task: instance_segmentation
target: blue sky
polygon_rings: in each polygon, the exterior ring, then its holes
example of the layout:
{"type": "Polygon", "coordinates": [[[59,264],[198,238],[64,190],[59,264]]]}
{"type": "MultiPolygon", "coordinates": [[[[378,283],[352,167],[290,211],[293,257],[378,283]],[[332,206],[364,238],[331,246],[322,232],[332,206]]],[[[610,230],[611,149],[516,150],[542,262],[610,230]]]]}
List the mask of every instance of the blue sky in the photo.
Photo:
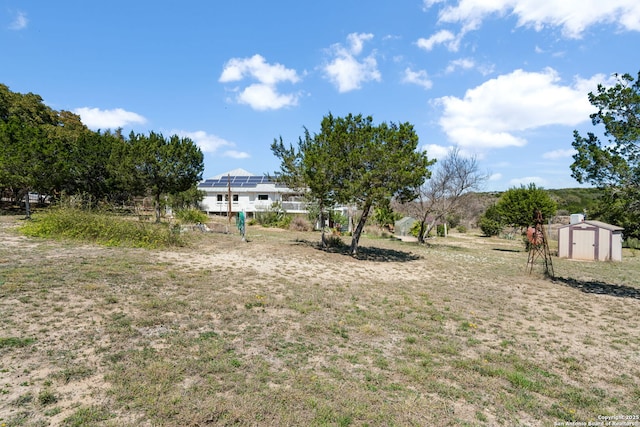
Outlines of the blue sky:
{"type": "Polygon", "coordinates": [[[205,154],[205,178],[239,167],[260,175],[278,170],[279,163],[268,148],[276,137],[295,144],[306,128],[316,133],[323,115],[371,114],[375,122],[412,122],[429,157],[440,158],[453,147],[478,158],[481,169],[490,175],[484,190],[502,190],[531,182],[546,188],[577,187],[578,183],[570,177],[572,130],[593,131],[587,94],[599,83],[612,84],[612,73],[637,73],[640,69],[640,3],[636,0],[611,0],[595,2],[580,0],[407,0],[371,2],[349,0],[313,2],[297,1],[130,1],[112,0],[108,2],[0,0],[0,81],[15,92],[40,94],[51,108],[76,112],[91,129],[123,128],[126,133],[154,131],[191,137],[205,154]]]}

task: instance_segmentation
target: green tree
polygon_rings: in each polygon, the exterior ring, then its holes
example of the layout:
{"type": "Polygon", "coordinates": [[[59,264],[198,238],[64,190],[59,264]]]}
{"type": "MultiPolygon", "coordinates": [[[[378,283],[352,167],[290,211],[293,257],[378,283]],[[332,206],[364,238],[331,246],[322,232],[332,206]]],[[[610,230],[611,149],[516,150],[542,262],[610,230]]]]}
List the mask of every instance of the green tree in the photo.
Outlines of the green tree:
{"type": "Polygon", "coordinates": [[[147,136],[131,132],[130,139],[136,164],[135,168],[139,178],[147,190],[154,198],[156,222],[160,222],[162,204],[161,199],[162,195],[176,194],[190,189],[202,179],[202,173],[204,169],[203,155],[199,147],[190,138],[184,138],[174,135],[167,139],[160,133],[152,132],[147,136]]]}
{"type": "Polygon", "coordinates": [[[0,122],[0,188],[9,189],[16,199],[25,197],[25,215],[30,218],[29,193],[33,190],[37,190],[36,174],[33,170],[40,169],[34,160],[37,153],[37,148],[45,137],[43,131],[37,127],[23,125],[17,117],[10,117],[7,122],[0,122]]]}
{"type": "Polygon", "coordinates": [[[392,207],[391,200],[387,199],[379,204],[374,210],[373,220],[377,226],[391,230],[394,225],[396,221],[402,218],[401,214],[397,213],[392,207]]]}
{"type": "Polygon", "coordinates": [[[313,205],[319,213],[321,228],[321,243],[323,247],[327,246],[325,230],[325,219],[337,202],[337,194],[334,187],[333,178],[337,169],[333,159],[331,141],[334,145],[338,142],[328,140],[317,135],[313,137],[305,127],[304,132],[304,138],[299,138],[297,148],[290,144],[286,147],[281,137],[272,143],[271,149],[275,156],[281,160],[280,171],[275,172],[275,178],[290,188],[304,193],[309,205],[313,205]]]}
{"type": "Polygon", "coordinates": [[[45,126],[55,126],[57,122],[57,113],[44,104],[40,96],[30,93],[26,94],[14,93],[5,85],[0,85],[0,139],[2,143],[0,150],[0,188],[10,189],[13,194],[19,197],[24,195],[26,216],[30,217],[29,192],[38,191],[43,187],[43,177],[49,176],[46,171],[46,164],[42,162],[45,157],[41,151],[48,143],[45,126]]]}
{"type": "Polygon", "coordinates": [[[623,75],[615,74],[618,83],[611,87],[606,87],[602,84],[598,85],[596,93],[591,92],[588,96],[590,103],[599,110],[590,116],[593,126],[604,125],[603,141],[593,133],[587,133],[586,137],[581,136],[578,131],[574,131],[574,140],[572,144],[576,151],[571,169],[573,177],[580,183],[590,183],[602,189],[604,193],[597,214],[601,219],[617,223],[625,228],[625,235],[640,238],[640,71],[636,79],[628,73],[623,75]]]}
{"type": "Polygon", "coordinates": [[[197,209],[199,204],[204,198],[206,196],[206,192],[197,189],[197,183],[190,188],[184,191],[177,193],[171,194],[169,198],[169,204],[174,210],[197,209]]]}
{"type": "Polygon", "coordinates": [[[321,201],[322,208],[336,203],[356,205],[361,213],[353,232],[350,253],[356,256],[360,237],[368,217],[374,207],[381,206],[393,197],[403,200],[415,198],[415,189],[420,187],[428,173],[428,168],[431,163],[424,152],[417,151],[418,137],[410,123],[373,125],[373,118],[350,114],[342,119],[329,114],[322,119],[320,132],[312,137],[305,131],[305,138],[299,140],[298,146],[286,148],[281,142],[273,141],[272,150],[281,160],[280,176],[289,176],[292,182],[302,182],[314,198],[321,201]]]}
{"type": "Polygon", "coordinates": [[[556,204],[544,189],[536,187],[535,183],[530,183],[526,188],[523,184],[518,188],[514,187],[502,194],[496,205],[496,209],[503,225],[511,226],[517,228],[523,229],[534,224],[535,215],[537,211],[540,211],[544,220],[551,218],[555,213],[557,208],[556,204]]]}

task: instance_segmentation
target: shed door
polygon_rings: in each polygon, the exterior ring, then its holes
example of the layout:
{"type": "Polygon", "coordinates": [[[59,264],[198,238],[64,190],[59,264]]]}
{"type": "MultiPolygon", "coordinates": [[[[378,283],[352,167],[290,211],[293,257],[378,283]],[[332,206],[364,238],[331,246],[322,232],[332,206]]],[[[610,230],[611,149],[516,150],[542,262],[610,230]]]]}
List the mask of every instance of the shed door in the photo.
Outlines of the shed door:
{"type": "Polygon", "coordinates": [[[589,230],[573,229],[573,240],[572,259],[595,260],[595,230],[589,230]]]}

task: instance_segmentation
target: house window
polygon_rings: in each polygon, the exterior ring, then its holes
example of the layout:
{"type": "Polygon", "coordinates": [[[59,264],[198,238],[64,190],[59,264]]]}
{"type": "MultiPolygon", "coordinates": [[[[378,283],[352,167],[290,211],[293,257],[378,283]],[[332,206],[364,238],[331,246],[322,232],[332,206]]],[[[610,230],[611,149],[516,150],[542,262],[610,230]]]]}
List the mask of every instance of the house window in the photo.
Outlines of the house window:
{"type": "Polygon", "coordinates": [[[233,196],[233,202],[238,202],[238,196],[239,195],[235,194],[233,196]]]}
{"type": "Polygon", "coordinates": [[[268,195],[259,194],[258,196],[258,200],[261,201],[267,201],[268,199],[268,195]]]}
{"type": "Polygon", "coordinates": [[[223,200],[223,196],[220,194],[217,195],[217,200],[218,202],[222,202],[223,200]]]}

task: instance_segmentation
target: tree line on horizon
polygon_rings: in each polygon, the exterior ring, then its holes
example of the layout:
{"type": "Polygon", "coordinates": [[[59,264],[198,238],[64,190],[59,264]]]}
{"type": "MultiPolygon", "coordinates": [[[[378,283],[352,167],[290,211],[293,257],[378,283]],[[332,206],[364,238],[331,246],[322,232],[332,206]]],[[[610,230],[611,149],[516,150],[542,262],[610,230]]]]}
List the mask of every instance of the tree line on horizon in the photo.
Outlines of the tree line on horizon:
{"type": "Polygon", "coordinates": [[[160,133],[139,134],[132,132],[126,137],[120,130],[94,131],[87,128],[78,115],[68,111],[56,111],[45,104],[40,96],[32,93],[24,94],[13,92],[4,84],[0,84],[0,189],[3,197],[13,201],[24,200],[26,212],[29,217],[29,193],[45,194],[55,201],[64,196],[82,196],[83,200],[91,205],[103,202],[119,205],[130,202],[136,197],[153,196],[157,222],[160,218],[161,196],[191,192],[187,199],[197,199],[196,185],[201,180],[204,168],[202,152],[192,140],[174,135],[167,138],[160,133]]]}

